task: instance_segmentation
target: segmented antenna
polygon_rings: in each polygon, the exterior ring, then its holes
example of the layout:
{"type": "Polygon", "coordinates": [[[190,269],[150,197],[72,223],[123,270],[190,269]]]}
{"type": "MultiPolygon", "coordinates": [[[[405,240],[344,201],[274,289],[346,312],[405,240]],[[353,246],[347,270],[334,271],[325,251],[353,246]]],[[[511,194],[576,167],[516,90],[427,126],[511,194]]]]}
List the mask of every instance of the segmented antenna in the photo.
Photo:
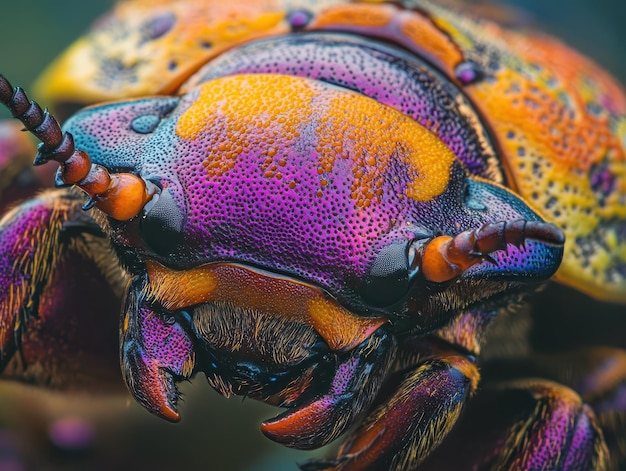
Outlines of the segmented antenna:
{"type": "Polygon", "coordinates": [[[155,185],[129,173],[110,174],[106,168],[98,164],[93,164],[89,156],[83,151],[75,148],[73,136],[67,132],[63,132],[58,122],[47,110],[43,110],[36,102],[29,100],[25,92],[19,87],[14,88],[4,76],[0,74],[0,100],[9,110],[14,118],[19,119],[24,125],[25,129],[37,137],[41,142],[38,147],[38,152],[34,160],[34,165],[41,165],[53,160],[60,164],[60,179],[63,184],[70,185],[74,184],[90,196],[83,208],[88,209],[95,206],[115,219],[128,220],[138,215],[157,190],[155,185]]]}
{"type": "Polygon", "coordinates": [[[470,267],[485,260],[496,263],[491,256],[494,252],[506,249],[507,243],[518,247],[524,244],[526,240],[536,240],[547,244],[561,246],[565,241],[565,235],[561,230],[552,224],[540,221],[528,221],[521,219],[512,221],[492,223],[488,223],[477,229],[461,232],[454,237],[446,236],[435,237],[423,247],[419,261],[422,274],[429,280],[437,282],[443,282],[451,280],[459,276],[470,267]]]}

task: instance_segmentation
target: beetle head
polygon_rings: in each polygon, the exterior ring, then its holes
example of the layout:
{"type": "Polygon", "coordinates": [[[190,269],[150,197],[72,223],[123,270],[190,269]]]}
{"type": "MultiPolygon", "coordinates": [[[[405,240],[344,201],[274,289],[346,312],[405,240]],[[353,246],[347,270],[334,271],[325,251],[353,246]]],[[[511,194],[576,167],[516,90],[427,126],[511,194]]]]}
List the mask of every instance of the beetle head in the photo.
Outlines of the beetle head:
{"type": "Polygon", "coordinates": [[[178,98],[158,97],[89,108],[77,114],[65,126],[94,162],[113,173],[133,174],[153,190],[137,217],[121,222],[110,211],[113,242],[130,256],[154,261],[180,271],[215,262],[231,262],[260,268],[318,286],[356,313],[400,318],[429,313],[417,323],[431,329],[453,313],[501,293],[522,291],[554,274],[562,254],[562,233],[542,220],[519,198],[499,186],[470,178],[452,152],[434,134],[402,114],[361,95],[305,79],[273,75],[233,76],[211,81],[178,98]]]}

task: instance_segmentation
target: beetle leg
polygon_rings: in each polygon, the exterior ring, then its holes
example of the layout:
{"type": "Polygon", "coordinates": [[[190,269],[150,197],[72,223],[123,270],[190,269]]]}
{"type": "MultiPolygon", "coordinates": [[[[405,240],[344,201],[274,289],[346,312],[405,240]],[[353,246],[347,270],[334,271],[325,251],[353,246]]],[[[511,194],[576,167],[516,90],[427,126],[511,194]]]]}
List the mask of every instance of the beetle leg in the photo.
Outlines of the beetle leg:
{"type": "Polygon", "coordinates": [[[333,367],[333,376],[329,386],[312,400],[287,411],[275,418],[261,423],[261,431],[272,440],[290,447],[301,449],[313,449],[325,445],[339,436],[366,410],[370,407],[378,392],[382,381],[390,367],[395,349],[395,341],[387,331],[388,326],[382,326],[375,333],[346,355],[337,355],[338,361],[333,367]]]}
{"type": "Polygon", "coordinates": [[[136,278],[131,285],[125,304],[125,308],[120,331],[121,358],[122,374],[129,390],[137,401],[153,413],[170,421],[176,422],[181,419],[176,409],[179,395],[175,382],[190,378],[196,360],[192,342],[187,332],[173,315],[169,316],[153,308],[148,301],[143,279],[136,278]]]}
{"type": "Polygon", "coordinates": [[[468,397],[475,391],[479,378],[478,370],[471,360],[435,339],[419,341],[417,347],[424,355],[418,364],[395,375],[386,383],[384,389],[387,393],[377,407],[347,439],[334,460],[323,462],[312,461],[302,466],[305,470],[328,469],[339,471],[374,469],[405,470],[417,465],[441,442],[456,421],[468,397]]]}
{"type": "Polygon", "coordinates": [[[584,347],[572,351],[555,353],[536,353],[524,358],[492,361],[485,365],[486,374],[498,380],[525,377],[540,377],[559,382],[571,388],[579,394],[584,402],[592,408],[603,431],[612,451],[610,460],[616,465],[612,468],[622,468],[626,462],[626,351],[620,348],[608,347],[584,347]]]}
{"type": "Polygon", "coordinates": [[[418,465],[443,440],[457,420],[466,401],[475,392],[479,378],[473,355],[478,354],[487,328],[496,314],[494,310],[472,310],[460,315],[430,338],[410,337],[403,340],[394,368],[398,371],[384,386],[378,407],[348,439],[334,460],[309,462],[302,467],[307,470],[328,469],[341,470],[390,468],[397,469],[418,465]],[[461,354],[460,350],[472,355],[461,354]]]}
{"type": "Polygon", "coordinates": [[[0,366],[3,377],[45,385],[66,388],[85,387],[101,389],[109,384],[120,386],[118,362],[116,356],[116,320],[125,274],[117,264],[106,238],[90,215],[81,210],[82,196],[71,190],[65,189],[47,192],[16,207],[0,220],[0,366]]]}
{"type": "Polygon", "coordinates": [[[611,469],[623,469],[626,465],[626,350],[620,348],[602,347],[586,347],[574,351],[548,355],[540,355],[536,362],[553,371],[549,378],[554,378],[574,389],[593,410],[604,433],[605,440],[611,451],[610,459],[612,464],[611,469]]]}
{"type": "Polygon", "coordinates": [[[543,380],[523,380],[506,383],[480,392],[468,405],[460,421],[443,443],[423,464],[420,470],[456,469],[461,470],[484,469],[532,470],[569,470],[574,469],[595,470],[606,469],[608,451],[594,413],[573,390],[559,384],[543,380]]]}

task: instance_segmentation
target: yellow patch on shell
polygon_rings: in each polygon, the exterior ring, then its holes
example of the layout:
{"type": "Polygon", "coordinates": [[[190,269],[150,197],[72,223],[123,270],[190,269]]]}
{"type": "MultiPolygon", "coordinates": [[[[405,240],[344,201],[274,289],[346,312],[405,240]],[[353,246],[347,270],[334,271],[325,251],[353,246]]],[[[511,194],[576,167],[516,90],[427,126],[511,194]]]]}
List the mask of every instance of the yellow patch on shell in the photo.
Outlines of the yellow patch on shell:
{"type": "Polygon", "coordinates": [[[362,95],[306,79],[288,76],[255,74],[221,78],[202,85],[195,101],[178,119],[176,130],[178,137],[195,141],[202,135],[207,141],[207,159],[204,164],[210,177],[220,176],[234,166],[239,155],[253,150],[266,156],[263,169],[267,178],[278,178],[290,150],[305,145],[314,146],[318,157],[317,170],[320,177],[320,195],[332,179],[337,159],[346,159],[352,162],[352,179],[351,196],[357,206],[365,207],[381,196],[389,165],[394,158],[404,162],[410,179],[405,191],[406,196],[417,201],[430,201],[443,193],[448,186],[451,166],[456,156],[438,137],[423,126],[397,111],[362,95]],[[314,139],[307,130],[314,129],[314,139]]]}
{"type": "MultiPolygon", "coordinates": [[[[518,191],[549,220],[559,225],[567,235],[564,258],[556,278],[594,296],[613,301],[626,301],[626,277],[618,267],[626,265],[626,240],[618,241],[615,228],[611,227],[611,221],[626,221],[626,162],[623,139],[618,138],[611,128],[611,118],[603,110],[597,116],[589,112],[588,107],[597,97],[588,80],[583,81],[576,72],[561,67],[557,76],[560,83],[572,86],[564,92],[560,87],[549,87],[540,81],[527,79],[507,69],[500,71],[493,84],[479,84],[471,88],[470,93],[484,110],[499,137],[518,191]],[[603,167],[613,180],[613,189],[605,194],[594,190],[591,174],[603,167]],[[572,101],[564,102],[562,93],[572,101]]],[[[571,54],[569,59],[583,70],[590,70],[586,60],[578,60],[579,56],[571,54]]],[[[564,57],[563,46],[555,45],[555,51],[549,57],[564,57]]],[[[616,103],[623,100],[623,93],[614,90],[616,103]]]]}

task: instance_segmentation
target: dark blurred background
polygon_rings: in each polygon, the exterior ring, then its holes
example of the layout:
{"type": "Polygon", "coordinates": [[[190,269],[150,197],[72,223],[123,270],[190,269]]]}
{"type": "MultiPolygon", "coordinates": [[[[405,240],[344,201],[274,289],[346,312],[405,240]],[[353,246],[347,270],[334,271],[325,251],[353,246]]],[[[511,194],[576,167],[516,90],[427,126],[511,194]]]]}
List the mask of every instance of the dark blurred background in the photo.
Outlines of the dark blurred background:
{"type": "MultiPolygon", "coordinates": [[[[182,405],[182,422],[176,425],[168,424],[151,416],[126,396],[97,398],[57,395],[30,388],[11,385],[0,386],[0,470],[89,470],[150,468],[155,471],[170,469],[255,470],[295,469],[293,463],[309,458],[311,454],[287,450],[266,440],[257,428],[258,422],[275,414],[275,409],[235,398],[226,400],[211,391],[202,378],[196,378],[193,384],[184,385],[185,401],[182,405]]],[[[52,59],[89,26],[96,17],[112,5],[112,0],[87,1],[79,0],[32,0],[25,2],[2,0],[0,8],[0,71],[14,83],[28,86],[52,59]]],[[[622,83],[626,83],[626,60],[623,56],[626,43],[626,2],[622,0],[511,0],[507,2],[527,11],[536,25],[564,39],[611,71],[622,83]]],[[[1,110],[0,117],[8,116],[1,110]]]]}

